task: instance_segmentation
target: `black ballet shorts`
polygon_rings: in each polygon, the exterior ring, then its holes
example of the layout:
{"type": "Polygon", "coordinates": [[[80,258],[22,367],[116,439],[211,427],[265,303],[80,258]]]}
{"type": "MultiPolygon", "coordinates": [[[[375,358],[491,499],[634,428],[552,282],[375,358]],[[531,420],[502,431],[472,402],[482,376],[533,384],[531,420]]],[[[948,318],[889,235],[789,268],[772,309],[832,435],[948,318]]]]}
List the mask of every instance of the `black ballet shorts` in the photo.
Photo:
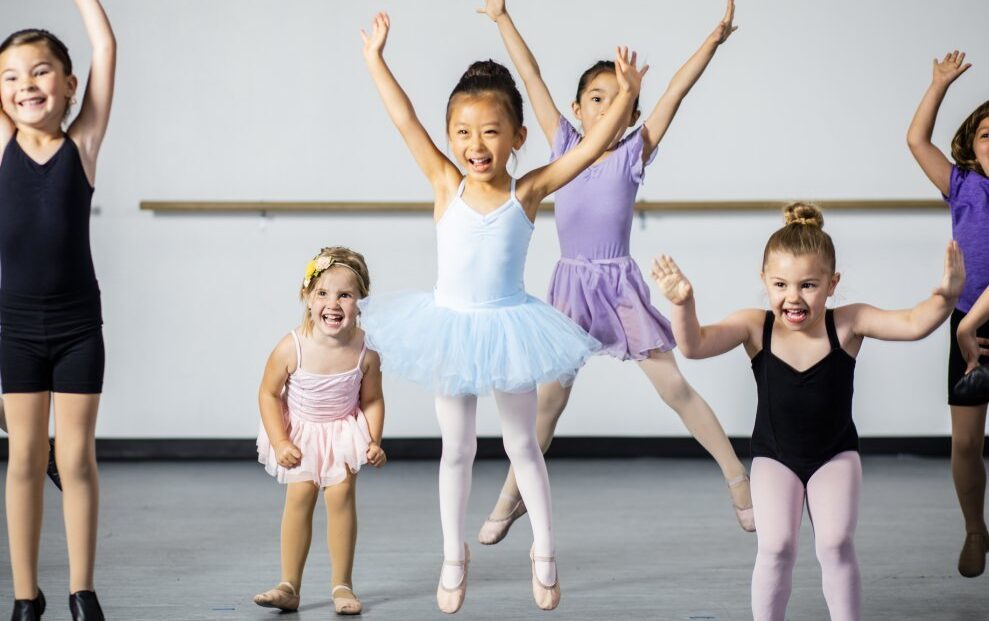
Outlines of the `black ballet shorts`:
{"type": "MultiPolygon", "coordinates": [[[[974,401],[957,396],[954,391],[954,386],[964,374],[967,367],[967,363],[962,355],[957,340],[957,327],[966,314],[956,309],[952,313],[950,320],[950,345],[948,375],[948,405],[967,406],[979,406],[987,403],[983,401],[974,401]]],[[[980,337],[989,338],[989,322],[979,327],[976,334],[980,337]]],[[[981,356],[979,363],[984,364],[989,364],[989,356],[981,356]]]]}
{"type": "Polygon", "coordinates": [[[29,296],[0,291],[0,383],[3,393],[57,392],[61,393],[98,394],[102,392],[105,358],[99,289],[81,293],[46,296],[29,296]]]}

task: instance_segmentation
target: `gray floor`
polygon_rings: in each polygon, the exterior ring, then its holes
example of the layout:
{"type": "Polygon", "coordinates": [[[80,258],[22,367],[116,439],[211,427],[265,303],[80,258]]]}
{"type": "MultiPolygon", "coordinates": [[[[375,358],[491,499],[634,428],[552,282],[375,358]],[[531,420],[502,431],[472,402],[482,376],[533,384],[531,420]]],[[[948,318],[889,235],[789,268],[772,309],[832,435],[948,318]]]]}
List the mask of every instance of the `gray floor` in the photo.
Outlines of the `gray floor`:
{"type": "MultiPolygon", "coordinates": [[[[563,602],[553,618],[573,620],[630,619],[750,619],[748,590],[756,538],[737,529],[717,470],[709,460],[551,461],[563,602]]],[[[254,463],[110,463],[102,465],[102,517],[97,587],[110,620],[180,620],[273,619],[276,612],[255,607],[249,597],[277,581],[281,489],[254,463]]],[[[989,575],[973,580],[959,578],[954,567],[963,534],[946,460],[907,458],[866,458],[865,489],[856,545],[862,569],[866,619],[969,621],[989,618],[989,575]]],[[[441,619],[433,597],[441,558],[434,462],[397,462],[362,473],[358,496],[360,523],[355,586],[366,606],[365,619],[441,619]]],[[[548,619],[534,607],[530,593],[527,551],[532,536],[524,519],[502,544],[490,548],[471,543],[473,556],[467,601],[458,619],[548,619]]],[[[41,558],[41,585],[49,595],[49,620],[66,619],[67,568],[58,492],[49,486],[41,558]]],[[[282,618],[308,620],[334,618],[329,596],[329,562],[324,543],[324,514],[319,509],[300,613],[282,618]]],[[[805,520],[788,619],[827,619],[809,526],[805,520]]],[[[468,526],[475,533],[500,485],[504,464],[487,461],[477,463],[468,526]]],[[[0,617],[9,613],[11,586],[7,549],[0,554],[0,617]]]]}

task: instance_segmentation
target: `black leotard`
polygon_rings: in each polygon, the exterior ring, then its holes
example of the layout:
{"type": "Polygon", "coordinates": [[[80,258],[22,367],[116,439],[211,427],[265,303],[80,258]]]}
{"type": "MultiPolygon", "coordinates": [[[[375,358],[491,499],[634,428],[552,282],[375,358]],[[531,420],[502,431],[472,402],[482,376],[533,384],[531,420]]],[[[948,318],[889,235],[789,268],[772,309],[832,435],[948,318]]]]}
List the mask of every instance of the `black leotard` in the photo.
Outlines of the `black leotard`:
{"type": "Polygon", "coordinates": [[[38,296],[72,293],[91,293],[98,290],[90,247],[89,225],[93,190],[85,174],[77,147],[68,136],[55,154],[44,164],[35,163],[22,149],[14,135],[5,149],[0,167],[0,285],[3,291],[21,295],[38,296]]]}
{"type": "Polygon", "coordinates": [[[858,436],[852,417],[852,401],[855,359],[842,349],[835,329],[833,311],[828,309],[824,318],[831,349],[825,357],[805,371],[798,371],[774,355],[771,348],[774,314],[768,310],[764,324],[762,349],[751,360],[757,385],[758,406],[751,444],[752,455],[774,459],[792,470],[805,485],[817,470],[841,452],[858,449],[858,436]]]}

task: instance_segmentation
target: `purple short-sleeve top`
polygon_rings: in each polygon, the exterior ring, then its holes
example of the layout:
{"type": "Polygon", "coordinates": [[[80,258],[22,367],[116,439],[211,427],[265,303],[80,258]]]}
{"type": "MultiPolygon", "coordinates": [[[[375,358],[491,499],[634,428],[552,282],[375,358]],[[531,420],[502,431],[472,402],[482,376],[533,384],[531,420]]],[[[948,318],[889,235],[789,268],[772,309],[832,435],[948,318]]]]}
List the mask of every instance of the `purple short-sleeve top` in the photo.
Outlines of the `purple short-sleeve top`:
{"type": "Polygon", "coordinates": [[[949,193],[946,198],[951,211],[953,237],[963,252],[966,270],[966,279],[963,291],[957,303],[958,310],[967,313],[989,284],[989,178],[977,172],[963,169],[953,166],[951,172],[949,193]]]}

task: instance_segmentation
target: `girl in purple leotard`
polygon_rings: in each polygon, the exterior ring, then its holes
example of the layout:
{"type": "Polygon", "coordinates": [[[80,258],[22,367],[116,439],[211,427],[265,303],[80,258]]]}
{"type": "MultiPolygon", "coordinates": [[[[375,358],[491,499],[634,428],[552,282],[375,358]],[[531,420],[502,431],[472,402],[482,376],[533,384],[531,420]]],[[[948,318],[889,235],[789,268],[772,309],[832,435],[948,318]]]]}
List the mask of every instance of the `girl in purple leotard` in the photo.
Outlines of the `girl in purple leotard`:
{"type": "MultiPolygon", "coordinates": [[[[650,303],[649,290],[634,260],[629,255],[629,243],[635,198],[646,165],[650,163],[683,98],[703,72],[720,45],[733,33],[734,1],[728,0],[724,18],[694,55],[679,70],[645,122],[622,139],[625,127],[632,127],[639,118],[638,103],[608,151],[597,162],[556,193],[556,220],[562,254],[553,275],[547,300],[603,343],[603,352],[621,360],[636,360],[664,402],[678,413],[688,430],[716,460],[727,480],[740,525],[747,531],[755,530],[747,474],[710,407],[683,378],[672,353],[675,343],[669,323],[650,303]]],[[[487,0],[485,7],[477,10],[496,22],[507,49],[524,82],[539,123],[551,145],[554,160],[579,144],[583,136],[558,110],[540,74],[537,63],[508,14],[503,0],[487,0]]],[[[598,122],[618,92],[612,66],[602,60],[582,74],[572,109],[585,134],[598,122]]],[[[513,521],[526,512],[510,470],[499,500],[478,536],[480,543],[495,544],[504,537],[513,521]]],[[[540,444],[545,452],[571,393],[571,387],[554,382],[539,387],[537,427],[540,444]]]]}

